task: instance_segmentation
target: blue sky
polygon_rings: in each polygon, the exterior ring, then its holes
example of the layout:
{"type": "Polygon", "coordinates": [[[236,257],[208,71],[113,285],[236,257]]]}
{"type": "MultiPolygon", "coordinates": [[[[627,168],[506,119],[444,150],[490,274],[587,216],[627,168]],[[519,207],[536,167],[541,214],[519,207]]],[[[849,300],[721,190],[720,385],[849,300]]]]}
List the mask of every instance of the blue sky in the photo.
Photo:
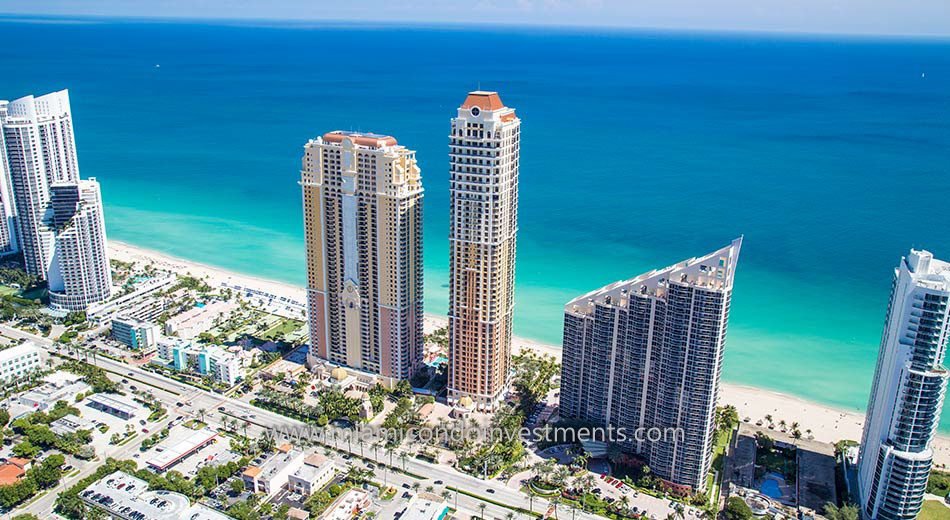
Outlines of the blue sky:
{"type": "Polygon", "coordinates": [[[312,20],[333,20],[455,23],[504,23],[538,25],[566,25],[650,28],[900,35],[929,35],[950,36],[950,0],[404,0],[270,0],[266,1],[226,0],[0,0],[0,13],[26,15],[62,15],[146,17],[312,20]]]}

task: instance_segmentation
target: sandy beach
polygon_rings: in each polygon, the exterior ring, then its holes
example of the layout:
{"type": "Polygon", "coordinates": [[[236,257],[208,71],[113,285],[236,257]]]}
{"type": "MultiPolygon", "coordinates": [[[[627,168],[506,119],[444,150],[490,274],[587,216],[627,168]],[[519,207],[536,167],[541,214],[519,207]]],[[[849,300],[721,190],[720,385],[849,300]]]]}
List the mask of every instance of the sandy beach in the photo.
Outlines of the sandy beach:
{"type": "MultiPolygon", "coordinates": [[[[797,422],[802,433],[808,437],[808,430],[815,440],[831,443],[844,439],[860,440],[864,417],[863,413],[838,409],[769,390],[723,382],[720,404],[730,404],[736,407],[742,420],[749,418],[753,424],[770,414],[777,429],[779,421],[784,420],[788,424],[797,422]]],[[[214,288],[223,283],[254,287],[277,295],[287,296],[299,301],[306,301],[304,288],[293,285],[236,273],[215,267],[182,259],[115,241],[109,241],[110,258],[126,262],[151,263],[159,268],[204,279],[214,288]]],[[[513,337],[513,348],[516,353],[526,349],[554,356],[560,360],[560,348],[519,337],[513,337]]],[[[945,467],[950,463],[950,437],[940,435],[935,441],[935,464],[945,467]]],[[[447,320],[444,316],[425,315],[424,328],[427,333],[445,325],[447,320]]]]}

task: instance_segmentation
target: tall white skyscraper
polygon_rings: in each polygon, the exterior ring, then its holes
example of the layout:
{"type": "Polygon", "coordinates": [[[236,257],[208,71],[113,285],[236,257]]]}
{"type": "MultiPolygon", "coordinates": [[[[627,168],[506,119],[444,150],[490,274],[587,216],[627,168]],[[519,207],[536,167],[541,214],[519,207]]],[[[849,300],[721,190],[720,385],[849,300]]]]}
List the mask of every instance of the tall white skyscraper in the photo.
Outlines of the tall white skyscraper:
{"type": "Polygon", "coordinates": [[[16,220],[12,189],[3,128],[7,117],[8,102],[0,99],[0,254],[12,253],[18,250],[18,240],[16,230],[16,220]]]}
{"type": "Polygon", "coordinates": [[[63,90],[38,97],[28,96],[7,103],[3,126],[6,154],[17,217],[19,245],[22,251],[27,272],[45,280],[51,266],[54,246],[54,234],[48,225],[50,214],[50,188],[53,183],[74,181],[79,179],[78,163],[72,125],[72,119],[67,91],[63,90]]]}
{"type": "Polygon", "coordinates": [[[715,416],[734,276],[741,245],[741,237],[717,251],[627,280],[618,282],[576,298],[565,306],[560,407],[561,417],[625,429],[628,436],[623,448],[644,458],[655,475],[686,491],[704,490],[711,465],[715,427],[715,416]],[[653,438],[645,435],[637,442],[634,433],[639,428],[655,428],[663,434],[653,438]]]}
{"type": "Polygon", "coordinates": [[[111,293],[111,274],[106,252],[105,226],[99,185],[94,179],[80,180],[68,91],[63,90],[37,97],[27,96],[11,102],[0,101],[0,124],[2,131],[0,168],[5,170],[0,186],[1,208],[6,218],[0,219],[0,251],[7,242],[9,251],[18,248],[22,251],[26,271],[49,283],[51,305],[56,308],[71,310],[83,310],[90,304],[105,300],[111,293]]]}
{"type": "Polygon", "coordinates": [[[518,207],[518,188],[520,145],[520,120],[513,109],[504,105],[497,92],[476,91],[468,94],[451,123],[449,159],[450,165],[450,260],[448,401],[452,403],[469,400],[479,409],[492,410],[503,397],[509,382],[518,207]]]}
{"type": "Polygon", "coordinates": [[[52,226],[55,233],[55,246],[48,278],[51,307],[69,310],[85,310],[89,305],[103,301],[111,295],[112,284],[111,271],[107,256],[103,210],[99,183],[93,178],[74,182],[56,183],[51,186],[51,204],[53,212],[52,226]]]}
{"type": "Polygon", "coordinates": [[[872,519],[915,519],[920,511],[933,459],[932,441],[938,426],[946,389],[948,374],[943,365],[950,329],[950,263],[934,259],[930,252],[911,250],[896,269],[861,443],[858,470],[858,480],[863,518],[872,519]]]}

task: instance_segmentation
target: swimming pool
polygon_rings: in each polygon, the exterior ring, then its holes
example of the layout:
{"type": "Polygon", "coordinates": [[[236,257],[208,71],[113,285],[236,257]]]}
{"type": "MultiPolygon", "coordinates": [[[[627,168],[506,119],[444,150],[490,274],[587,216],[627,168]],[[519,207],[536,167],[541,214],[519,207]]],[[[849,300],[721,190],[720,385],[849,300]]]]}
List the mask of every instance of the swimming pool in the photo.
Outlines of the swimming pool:
{"type": "Polygon", "coordinates": [[[781,498],[783,494],[779,486],[779,482],[772,478],[768,478],[760,485],[760,492],[764,495],[768,497],[776,499],[781,498]]]}

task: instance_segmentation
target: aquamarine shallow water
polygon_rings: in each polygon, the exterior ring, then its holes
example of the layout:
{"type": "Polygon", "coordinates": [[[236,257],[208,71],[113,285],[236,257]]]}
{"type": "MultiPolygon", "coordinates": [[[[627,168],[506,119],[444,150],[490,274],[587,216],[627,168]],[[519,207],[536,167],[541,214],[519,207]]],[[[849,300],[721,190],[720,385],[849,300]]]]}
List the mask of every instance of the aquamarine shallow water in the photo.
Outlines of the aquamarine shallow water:
{"type": "MultiPolygon", "coordinates": [[[[6,19],[0,27],[10,45],[0,47],[0,97],[65,88],[71,91],[82,174],[102,181],[109,237],[225,268],[300,284],[304,281],[299,175],[301,148],[307,139],[336,128],[390,133],[418,152],[426,188],[425,255],[427,312],[445,313],[447,292],[447,136],[450,117],[469,89],[494,88],[523,117],[516,334],[559,344],[563,303],[604,284],[716,249],[739,234],[745,235],[731,318],[724,376],[727,381],[769,388],[849,409],[865,407],[894,265],[909,247],[925,247],[950,258],[950,42],[641,32],[599,33],[558,30],[295,25],[248,26],[114,21],[37,23],[6,19]]],[[[943,429],[950,432],[950,413],[944,413],[943,429]]]]}

